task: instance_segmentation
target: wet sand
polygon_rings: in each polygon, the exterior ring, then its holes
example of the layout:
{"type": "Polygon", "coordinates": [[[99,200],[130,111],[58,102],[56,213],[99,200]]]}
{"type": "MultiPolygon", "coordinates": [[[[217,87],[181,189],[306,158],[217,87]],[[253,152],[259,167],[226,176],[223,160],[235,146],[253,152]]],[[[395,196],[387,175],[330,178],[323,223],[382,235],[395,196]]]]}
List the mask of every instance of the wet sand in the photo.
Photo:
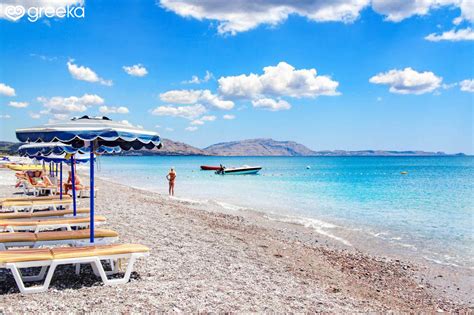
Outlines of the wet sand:
{"type": "MultiPolygon", "coordinates": [[[[106,227],[118,231],[121,243],[140,243],[151,247],[151,254],[148,258],[137,261],[131,283],[113,287],[105,286],[85,267],[80,277],[74,275],[72,267],[65,266],[57,270],[49,292],[24,296],[19,293],[10,274],[0,271],[0,310],[7,313],[56,311],[61,312],[143,312],[147,311],[184,312],[369,312],[377,311],[418,312],[454,311],[469,312],[472,301],[445,292],[423,266],[386,257],[379,257],[341,246],[310,229],[294,224],[272,221],[254,213],[224,213],[207,211],[191,203],[101,180],[97,180],[99,194],[96,200],[97,214],[106,216],[108,221],[106,227]]],[[[12,186],[0,184],[0,197],[11,196],[15,191],[12,186]]],[[[88,206],[89,199],[80,199],[80,206],[88,206]]]]}

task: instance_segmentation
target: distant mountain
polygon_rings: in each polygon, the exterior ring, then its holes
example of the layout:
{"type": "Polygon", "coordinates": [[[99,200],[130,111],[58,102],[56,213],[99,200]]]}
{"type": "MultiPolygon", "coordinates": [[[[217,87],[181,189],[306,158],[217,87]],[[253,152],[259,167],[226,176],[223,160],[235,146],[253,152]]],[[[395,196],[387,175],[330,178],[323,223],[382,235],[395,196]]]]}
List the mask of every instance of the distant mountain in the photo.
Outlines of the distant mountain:
{"type": "Polygon", "coordinates": [[[161,139],[163,146],[161,149],[147,150],[143,150],[123,152],[123,155],[163,155],[170,156],[181,155],[185,156],[196,155],[210,155],[205,151],[200,149],[184,143],[180,142],[173,141],[168,139],[163,138],[161,139]]]}
{"type": "MultiPolygon", "coordinates": [[[[130,151],[121,153],[124,155],[133,155],[137,156],[146,155],[162,155],[173,156],[177,155],[184,156],[200,155],[231,156],[454,156],[463,156],[463,153],[453,154],[447,154],[443,152],[410,151],[368,150],[352,151],[338,150],[314,151],[301,144],[291,141],[278,141],[271,139],[253,139],[220,143],[212,145],[204,149],[200,149],[187,144],[166,139],[162,139],[163,149],[130,151]]],[[[0,153],[7,154],[15,154],[22,143],[17,143],[0,141],[0,153]]]]}
{"type": "Polygon", "coordinates": [[[22,143],[16,143],[10,142],[0,141],[0,153],[9,154],[15,154],[21,144],[22,143]]]}
{"type": "Polygon", "coordinates": [[[315,152],[303,145],[292,141],[278,141],[271,139],[252,139],[248,140],[219,143],[212,145],[203,150],[207,152],[211,155],[226,156],[308,156],[315,155],[315,152]]]}

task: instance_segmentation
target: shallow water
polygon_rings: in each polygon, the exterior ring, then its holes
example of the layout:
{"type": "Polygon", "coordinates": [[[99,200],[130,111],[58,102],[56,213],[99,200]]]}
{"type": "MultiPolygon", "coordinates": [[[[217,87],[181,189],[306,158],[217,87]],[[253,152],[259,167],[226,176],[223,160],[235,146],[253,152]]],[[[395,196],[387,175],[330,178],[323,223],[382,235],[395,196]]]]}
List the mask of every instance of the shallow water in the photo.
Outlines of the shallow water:
{"type": "Polygon", "coordinates": [[[241,157],[100,157],[98,175],[125,184],[167,194],[167,183],[165,177],[170,167],[174,166],[177,172],[176,197],[197,200],[224,207],[230,211],[237,211],[246,208],[262,211],[272,217],[308,226],[349,246],[370,240],[399,252],[404,252],[429,261],[454,266],[473,268],[473,226],[474,158],[470,157],[241,157]],[[228,167],[244,165],[260,165],[264,167],[259,175],[235,176],[223,176],[199,170],[200,165],[218,165],[222,163],[228,167]]]}

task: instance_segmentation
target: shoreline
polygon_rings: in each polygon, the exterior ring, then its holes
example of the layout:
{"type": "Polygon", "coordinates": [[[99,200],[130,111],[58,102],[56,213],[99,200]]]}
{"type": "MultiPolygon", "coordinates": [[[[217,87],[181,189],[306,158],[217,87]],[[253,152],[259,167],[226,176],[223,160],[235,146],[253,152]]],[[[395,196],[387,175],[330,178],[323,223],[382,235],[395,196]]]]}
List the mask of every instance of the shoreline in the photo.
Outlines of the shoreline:
{"type": "MultiPolygon", "coordinates": [[[[292,223],[272,221],[256,213],[220,213],[199,208],[189,202],[98,179],[97,214],[105,215],[108,220],[107,227],[120,232],[120,242],[137,242],[149,246],[152,250],[151,256],[137,264],[137,278],[124,286],[104,287],[92,277],[71,277],[75,287],[62,288],[64,281],[53,282],[53,288],[47,293],[28,296],[28,303],[44,310],[65,311],[97,311],[105,307],[112,312],[141,311],[310,311],[351,312],[386,311],[468,311],[473,302],[452,297],[434,282],[422,266],[382,257],[376,257],[355,249],[348,249],[306,227],[292,223]]],[[[6,312],[19,312],[29,310],[25,300],[20,294],[4,292],[9,283],[2,283],[0,301],[6,312]]],[[[14,191],[13,187],[1,185],[1,196],[11,195],[14,191]]],[[[78,205],[87,206],[89,199],[81,199],[78,205]]]]}
{"type": "MultiPolygon", "coordinates": [[[[409,242],[402,241],[402,237],[386,238],[383,232],[377,233],[363,226],[347,226],[342,223],[298,214],[292,215],[245,206],[220,200],[198,197],[183,197],[179,196],[171,198],[179,203],[183,203],[200,210],[211,211],[233,215],[240,215],[251,219],[265,225],[271,224],[292,226],[306,230],[310,233],[315,232],[329,244],[338,249],[350,249],[378,257],[383,257],[395,260],[409,261],[423,267],[443,293],[447,294],[451,297],[473,303],[469,298],[474,295],[474,286],[470,284],[474,282],[474,267],[464,266],[427,256],[409,242]]],[[[168,199],[168,194],[156,190],[125,184],[113,178],[99,175],[97,178],[120,185],[133,188],[147,193],[158,194],[168,199]]],[[[84,173],[84,177],[88,176],[84,173]]]]}

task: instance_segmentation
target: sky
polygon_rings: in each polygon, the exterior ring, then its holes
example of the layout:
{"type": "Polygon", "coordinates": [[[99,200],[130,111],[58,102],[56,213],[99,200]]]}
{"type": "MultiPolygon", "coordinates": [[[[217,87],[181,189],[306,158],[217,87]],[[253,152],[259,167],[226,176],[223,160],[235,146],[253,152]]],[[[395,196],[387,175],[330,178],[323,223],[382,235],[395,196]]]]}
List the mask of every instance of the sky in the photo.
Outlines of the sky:
{"type": "Polygon", "coordinates": [[[105,116],[156,131],[163,137],[202,147],[220,142],[256,138],[297,141],[314,150],[358,150],[369,149],[438,151],[473,154],[474,30],[474,0],[310,0],[304,1],[282,0],[225,1],[211,0],[85,0],[0,0],[0,140],[15,141],[15,129],[60,121],[76,116],[105,116]]]}

